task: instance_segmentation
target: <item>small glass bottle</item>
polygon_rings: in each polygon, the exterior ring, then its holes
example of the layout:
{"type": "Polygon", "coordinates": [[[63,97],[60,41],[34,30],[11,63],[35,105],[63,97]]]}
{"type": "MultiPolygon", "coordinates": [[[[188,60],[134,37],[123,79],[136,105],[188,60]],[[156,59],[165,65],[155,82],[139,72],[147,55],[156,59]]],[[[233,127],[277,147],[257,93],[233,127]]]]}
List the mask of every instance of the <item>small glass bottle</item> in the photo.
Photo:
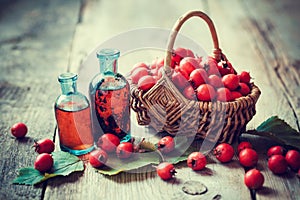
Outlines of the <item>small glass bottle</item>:
{"type": "Polygon", "coordinates": [[[90,99],[92,111],[92,121],[93,133],[96,143],[98,139],[102,134],[109,133],[115,134],[122,141],[128,141],[131,139],[130,130],[130,93],[129,84],[125,77],[118,72],[118,59],[120,55],[120,51],[115,49],[103,49],[97,52],[97,57],[99,61],[100,69],[100,73],[95,76],[90,83],[89,90],[90,99]]]}
{"type": "Polygon", "coordinates": [[[77,74],[71,73],[64,73],[58,76],[58,80],[60,83],[62,93],[57,99],[55,103],[55,115],[57,123],[60,145],[61,150],[71,153],[75,155],[82,155],[88,153],[94,149],[94,142],[91,129],[91,124],[90,105],[87,98],[82,94],[77,91],[77,74]]]}

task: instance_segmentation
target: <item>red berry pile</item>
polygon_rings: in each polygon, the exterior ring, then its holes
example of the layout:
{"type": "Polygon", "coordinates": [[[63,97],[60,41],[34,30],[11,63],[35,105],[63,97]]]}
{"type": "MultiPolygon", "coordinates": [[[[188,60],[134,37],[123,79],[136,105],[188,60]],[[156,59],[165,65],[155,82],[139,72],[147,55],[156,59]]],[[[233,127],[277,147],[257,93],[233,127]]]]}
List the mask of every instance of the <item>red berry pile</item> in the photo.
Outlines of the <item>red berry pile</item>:
{"type": "MultiPolygon", "coordinates": [[[[251,92],[250,83],[251,78],[249,72],[243,71],[238,75],[229,61],[217,61],[212,57],[198,57],[189,49],[179,47],[172,52],[171,62],[172,74],[171,78],[174,84],[182,93],[187,99],[203,101],[212,101],[216,100],[224,102],[233,101],[243,96],[247,96],[251,92]]],[[[136,84],[138,88],[144,91],[151,89],[162,76],[162,72],[164,64],[164,59],[155,59],[149,66],[143,62],[135,64],[130,73],[129,79],[132,84],[136,84]]]]}

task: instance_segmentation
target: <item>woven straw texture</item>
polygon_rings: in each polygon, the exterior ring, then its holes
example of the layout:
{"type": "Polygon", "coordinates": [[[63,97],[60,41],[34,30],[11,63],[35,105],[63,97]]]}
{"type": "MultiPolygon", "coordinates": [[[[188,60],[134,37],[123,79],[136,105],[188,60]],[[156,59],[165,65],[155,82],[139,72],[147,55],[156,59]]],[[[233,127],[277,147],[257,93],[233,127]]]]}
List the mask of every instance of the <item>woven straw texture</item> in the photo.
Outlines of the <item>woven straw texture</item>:
{"type": "Polygon", "coordinates": [[[258,87],[252,82],[250,86],[251,92],[247,96],[239,98],[231,102],[221,102],[217,101],[207,102],[191,100],[186,99],[176,87],[171,80],[172,69],[169,67],[171,62],[171,56],[177,34],[184,22],[193,17],[198,17],[204,20],[209,27],[214,45],[213,56],[217,61],[227,60],[226,56],[224,55],[219,47],[218,40],[214,25],[211,19],[204,13],[200,11],[190,11],[178,19],[174,26],[169,38],[167,51],[166,52],[165,63],[162,77],[150,90],[145,92],[137,88],[137,85],[130,83],[131,89],[131,107],[136,113],[137,120],[139,125],[150,125],[158,131],[166,131],[172,135],[183,135],[183,136],[207,139],[213,142],[225,142],[232,143],[235,137],[245,130],[246,125],[256,113],[255,105],[261,93],[258,87]]]}

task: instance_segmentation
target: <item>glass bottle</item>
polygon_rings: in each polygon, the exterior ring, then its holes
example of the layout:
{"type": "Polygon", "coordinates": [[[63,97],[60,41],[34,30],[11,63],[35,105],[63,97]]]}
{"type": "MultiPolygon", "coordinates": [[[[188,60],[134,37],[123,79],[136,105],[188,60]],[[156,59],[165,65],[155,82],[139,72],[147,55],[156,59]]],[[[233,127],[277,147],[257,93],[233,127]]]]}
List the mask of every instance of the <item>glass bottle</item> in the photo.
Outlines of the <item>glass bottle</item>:
{"type": "Polygon", "coordinates": [[[103,49],[97,52],[97,57],[99,61],[100,69],[100,73],[95,76],[90,83],[89,90],[90,99],[92,111],[92,121],[93,133],[96,143],[98,139],[102,134],[109,133],[115,134],[122,141],[128,141],[131,139],[130,130],[130,93],[129,84],[125,77],[118,72],[118,59],[120,55],[120,51],[115,49],[103,49]]]}
{"type": "Polygon", "coordinates": [[[61,150],[71,153],[75,155],[82,155],[87,153],[94,149],[94,142],[91,129],[91,124],[90,105],[87,98],[82,94],[77,91],[77,74],[71,73],[64,73],[58,76],[58,80],[60,83],[62,93],[57,99],[55,103],[55,115],[57,123],[60,145],[61,150]]]}

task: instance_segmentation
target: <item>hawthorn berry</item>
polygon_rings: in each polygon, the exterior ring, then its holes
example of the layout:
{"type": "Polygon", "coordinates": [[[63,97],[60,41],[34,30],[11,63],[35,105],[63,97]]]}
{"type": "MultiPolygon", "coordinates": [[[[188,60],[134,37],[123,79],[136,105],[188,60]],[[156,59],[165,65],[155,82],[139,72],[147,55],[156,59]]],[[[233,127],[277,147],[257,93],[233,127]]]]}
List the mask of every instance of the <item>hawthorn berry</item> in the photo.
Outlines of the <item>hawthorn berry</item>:
{"type": "Polygon", "coordinates": [[[109,133],[105,133],[107,134],[104,134],[100,137],[99,138],[97,142],[97,146],[107,152],[113,152],[117,149],[115,148],[120,144],[120,140],[116,135],[109,133]]]}
{"type": "Polygon", "coordinates": [[[106,163],[108,159],[108,155],[107,154],[104,150],[100,149],[95,149],[97,150],[92,151],[89,156],[89,162],[94,168],[98,168],[102,166],[106,163]]]}
{"type": "Polygon", "coordinates": [[[196,171],[204,169],[207,163],[206,158],[201,152],[194,152],[190,154],[187,159],[187,163],[188,167],[192,168],[195,172],[196,171]]]}
{"type": "Polygon", "coordinates": [[[246,186],[250,189],[258,189],[262,187],[264,182],[264,178],[263,174],[258,170],[256,169],[252,169],[248,171],[247,171],[244,177],[244,182],[246,186]]]}
{"type": "Polygon", "coordinates": [[[18,138],[22,138],[26,136],[25,135],[27,134],[28,129],[26,125],[27,124],[21,123],[23,122],[19,122],[15,124],[11,127],[10,131],[11,129],[11,133],[14,137],[18,138]]]}
{"type": "Polygon", "coordinates": [[[288,167],[288,164],[284,156],[282,155],[274,155],[270,157],[268,161],[268,168],[275,174],[282,174],[286,172],[288,167]]]}
{"type": "Polygon", "coordinates": [[[42,153],[38,155],[34,163],[34,168],[42,173],[49,171],[53,167],[54,161],[51,154],[46,153],[42,153]]]}
{"type": "Polygon", "coordinates": [[[256,151],[253,149],[248,148],[241,150],[239,154],[239,161],[242,166],[247,167],[253,167],[257,164],[258,160],[258,155],[256,151]]]}
{"type": "Polygon", "coordinates": [[[250,83],[250,79],[251,79],[250,73],[246,71],[242,71],[239,75],[240,82],[242,82],[248,84],[250,83]]]}
{"type": "Polygon", "coordinates": [[[208,78],[207,74],[205,70],[200,68],[201,69],[196,69],[191,72],[190,74],[190,78],[189,80],[192,84],[194,88],[196,88],[200,85],[206,83],[208,78]]]}
{"type": "Polygon", "coordinates": [[[213,86],[212,86],[208,84],[203,84],[199,86],[196,90],[196,95],[198,100],[203,101],[211,101],[211,100],[215,99],[217,93],[216,92],[213,86]]]}
{"type": "Polygon", "coordinates": [[[244,142],[239,143],[237,149],[238,153],[239,153],[244,149],[248,148],[252,149],[252,144],[251,143],[247,141],[242,141],[244,142]]]}
{"type": "Polygon", "coordinates": [[[218,145],[217,145],[215,149],[214,150],[214,154],[215,156],[220,162],[225,163],[231,161],[234,155],[234,150],[232,146],[230,144],[226,143],[222,143],[218,145]]]}
{"type": "Polygon", "coordinates": [[[226,88],[230,89],[232,91],[238,88],[239,84],[239,77],[237,75],[233,74],[227,74],[222,77],[222,82],[226,88]]]}
{"type": "Polygon", "coordinates": [[[239,91],[243,96],[247,96],[250,92],[251,91],[249,87],[246,83],[239,83],[239,85],[237,89],[238,93],[239,91]]]}
{"type": "Polygon", "coordinates": [[[164,136],[166,137],[161,138],[158,143],[157,146],[158,150],[162,152],[163,153],[168,153],[174,150],[175,145],[173,137],[169,136],[164,136]]]}
{"type": "Polygon", "coordinates": [[[40,154],[43,153],[49,153],[49,154],[53,152],[55,148],[55,145],[53,141],[47,138],[45,139],[43,139],[38,141],[34,143],[33,147],[35,147],[35,151],[40,154]]]}
{"type": "Polygon", "coordinates": [[[161,163],[156,167],[156,171],[159,177],[164,180],[168,180],[174,177],[176,172],[175,167],[174,168],[173,164],[167,162],[163,162],[161,163]]]}
{"type": "Polygon", "coordinates": [[[155,85],[156,81],[154,77],[150,75],[146,75],[142,77],[141,77],[138,82],[138,87],[140,90],[147,91],[155,85]]]}
{"type": "Polygon", "coordinates": [[[222,88],[218,88],[217,91],[217,99],[218,101],[227,102],[231,101],[232,99],[231,91],[227,88],[221,87],[222,88]]]}
{"type": "Polygon", "coordinates": [[[290,150],[286,153],[285,158],[288,164],[292,170],[297,171],[300,167],[300,153],[298,151],[294,150],[290,150]]]}
{"type": "Polygon", "coordinates": [[[270,157],[274,155],[283,155],[284,153],[284,148],[281,146],[280,146],[276,145],[278,146],[273,146],[269,148],[267,152],[267,156],[270,157]]]}
{"type": "Polygon", "coordinates": [[[117,157],[121,159],[125,159],[130,157],[133,153],[134,147],[132,143],[128,142],[125,142],[121,143],[117,146],[116,151],[117,157]]]}

